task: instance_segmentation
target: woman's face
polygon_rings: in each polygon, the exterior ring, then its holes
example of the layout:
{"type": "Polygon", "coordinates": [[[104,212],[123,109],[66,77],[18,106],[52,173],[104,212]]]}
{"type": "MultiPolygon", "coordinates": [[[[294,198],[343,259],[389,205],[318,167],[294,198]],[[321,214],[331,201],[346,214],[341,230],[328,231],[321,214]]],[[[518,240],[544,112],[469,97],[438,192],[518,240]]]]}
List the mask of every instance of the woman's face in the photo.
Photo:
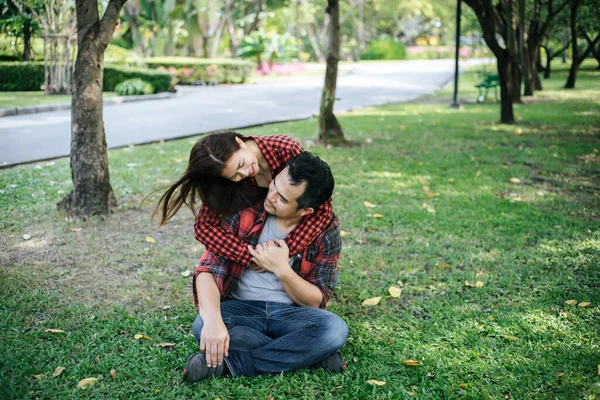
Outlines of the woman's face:
{"type": "Polygon", "coordinates": [[[238,182],[246,178],[255,176],[259,171],[258,161],[254,155],[246,145],[240,138],[236,138],[236,140],[240,145],[240,149],[233,153],[227,161],[221,175],[222,177],[235,182],[238,182]]]}

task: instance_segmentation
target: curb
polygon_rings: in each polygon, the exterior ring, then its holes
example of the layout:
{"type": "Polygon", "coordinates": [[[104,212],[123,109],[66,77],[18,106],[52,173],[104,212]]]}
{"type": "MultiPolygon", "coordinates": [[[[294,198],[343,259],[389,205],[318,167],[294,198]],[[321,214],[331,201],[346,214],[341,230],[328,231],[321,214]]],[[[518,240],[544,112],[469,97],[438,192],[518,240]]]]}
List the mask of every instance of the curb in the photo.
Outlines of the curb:
{"type": "MultiPolygon", "coordinates": [[[[29,106],[13,108],[0,108],[0,118],[4,117],[37,113],[65,110],[71,109],[71,102],[65,103],[58,103],[45,105],[29,106]]],[[[177,93],[164,92],[150,95],[124,96],[116,96],[103,100],[103,105],[116,105],[129,102],[166,99],[176,97],[177,93]]]]}

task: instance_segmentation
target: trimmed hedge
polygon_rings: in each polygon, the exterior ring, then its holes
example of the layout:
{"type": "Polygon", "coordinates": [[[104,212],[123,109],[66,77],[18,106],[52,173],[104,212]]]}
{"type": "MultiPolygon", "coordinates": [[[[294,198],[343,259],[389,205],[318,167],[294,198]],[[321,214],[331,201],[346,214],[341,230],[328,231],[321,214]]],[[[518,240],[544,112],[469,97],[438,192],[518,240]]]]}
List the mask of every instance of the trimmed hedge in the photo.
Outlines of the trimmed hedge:
{"type": "MultiPolygon", "coordinates": [[[[43,62],[0,62],[0,91],[39,91],[44,83],[44,66],[43,62]]],[[[157,93],[168,91],[173,87],[171,74],[150,70],[142,69],[122,68],[111,66],[104,66],[103,91],[114,91],[116,86],[120,83],[129,79],[139,78],[151,84],[157,93]]]]}
{"type": "Polygon", "coordinates": [[[395,40],[390,37],[382,37],[384,38],[375,39],[368,43],[365,50],[360,57],[361,60],[401,60],[406,59],[406,52],[404,44],[395,40]]]}
{"type": "Polygon", "coordinates": [[[158,70],[170,73],[176,77],[179,83],[186,84],[211,83],[244,83],[251,74],[254,68],[254,63],[244,60],[222,59],[205,59],[190,57],[156,57],[143,60],[149,68],[155,68],[158,70]]]}

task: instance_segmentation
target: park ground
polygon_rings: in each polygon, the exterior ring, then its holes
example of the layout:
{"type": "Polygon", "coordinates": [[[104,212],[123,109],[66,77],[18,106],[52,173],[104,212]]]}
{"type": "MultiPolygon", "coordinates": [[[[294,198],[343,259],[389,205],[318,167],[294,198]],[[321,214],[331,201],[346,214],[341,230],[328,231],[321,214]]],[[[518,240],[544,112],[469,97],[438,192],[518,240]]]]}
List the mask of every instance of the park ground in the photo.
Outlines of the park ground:
{"type": "MultiPolygon", "coordinates": [[[[111,215],[75,221],[56,211],[55,205],[71,188],[68,158],[0,170],[0,398],[335,399],[428,399],[451,398],[480,399],[600,399],[600,73],[593,64],[585,64],[578,75],[577,90],[563,91],[567,70],[557,65],[544,91],[516,106],[517,125],[499,125],[499,104],[466,104],[462,110],[448,108],[451,87],[416,102],[361,109],[338,116],[347,136],[355,145],[337,149],[314,144],[317,123],[315,119],[246,129],[243,134],[262,135],[281,133],[292,135],[330,164],[337,180],[333,205],[342,225],[344,246],[338,282],[329,309],[345,318],[351,333],[343,352],[349,368],[342,374],[303,370],[271,377],[212,379],[191,385],[182,381],[182,367],[188,355],[198,349],[190,331],[195,314],[191,293],[191,276],[203,247],[193,239],[193,215],[184,211],[160,229],[149,220],[156,193],[140,204],[153,189],[173,181],[184,170],[189,151],[197,137],[109,150],[111,181],[120,205],[111,215]],[[83,378],[98,378],[96,384],[81,390],[76,386],[83,378]],[[378,305],[364,306],[363,300],[381,296],[378,305]],[[401,289],[398,297],[391,296],[390,287],[401,289]]],[[[477,96],[475,71],[461,76],[461,98],[473,101],[477,96]]]]}

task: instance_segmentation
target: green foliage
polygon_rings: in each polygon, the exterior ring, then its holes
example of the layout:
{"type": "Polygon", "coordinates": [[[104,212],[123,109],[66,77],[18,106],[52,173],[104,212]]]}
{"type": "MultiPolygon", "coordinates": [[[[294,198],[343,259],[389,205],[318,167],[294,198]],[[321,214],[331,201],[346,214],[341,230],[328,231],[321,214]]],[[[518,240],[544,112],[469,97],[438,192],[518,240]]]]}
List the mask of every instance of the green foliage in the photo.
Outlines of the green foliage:
{"type": "Polygon", "coordinates": [[[243,58],[248,59],[261,60],[263,54],[266,50],[266,39],[261,32],[256,31],[249,35],[245,36],[241,44],[237,50],[237,56],[243,58]]]}
{"type": "MultiPolygon", "coordinates": [[[[0,62],[0,91],[38,91],[44,83],[44,64],[41,62],[0,62]]],[[[114,91],[118,84],[128,79],[139,78],[149,83],[155,88],[156,92],[164,92],[169,90],[173,87],[171,75],[157,71],[144,69],[124,68],[113,66],[105,66],[104,70],[103,91],[114,91]]]]}
{"type": "Polygon", "coordinates": [[[381,37],[383,38],[375,39],[367,44],[365,50],[361,55],[361,60],[401,60],[406,58],[406,51],[404,45],[390,37],[381,37]]]}
{"type": "Polygon", "coordinates": [[[237,51],[237,55],[242,58],[255,60],[260,68],[260,63],[267,59],[271,65],[275,62],[283,63],[291,61],[298,56],[298,49],[292,36],[288,34],[275,34],[269,37],[260,31],[255,31],[250,35],[246,36],[237,51]]]}
{"type": "Polygon", "coordinates": [[[150,94],[154,93],[154,87],[149,83],[142,80],[143,79],[136,78],[132,79],[129,79],[118,84],[115,88],[115,92],[120,96],[124,96],[143,95],[150,94]]]}
{"type": "Polygon", "coordinates": [[[143,60],[148,67],[156,69],[163,72],[168,72],[175,76],[178,82],[184,84],[190,84],[211,82],[218,83],[244,83],[252,73],[253,66],[250,62],[242,60],[220,59],[205,59],[190,57],[156,57],[143,60]]]}

